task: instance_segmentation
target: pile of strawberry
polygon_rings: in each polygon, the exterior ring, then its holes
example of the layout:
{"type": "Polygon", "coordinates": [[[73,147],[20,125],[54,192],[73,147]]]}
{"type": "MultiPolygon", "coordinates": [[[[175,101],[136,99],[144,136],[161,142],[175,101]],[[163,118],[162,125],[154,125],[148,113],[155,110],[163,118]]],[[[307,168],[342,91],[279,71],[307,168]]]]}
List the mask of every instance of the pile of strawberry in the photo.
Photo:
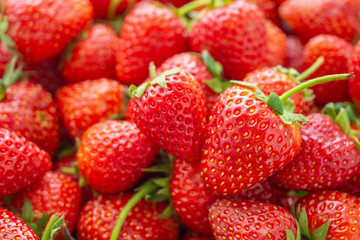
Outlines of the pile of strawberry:
{"type": "Polygon", "coordinates": [[[0,239],[32,240],[67,239],[90,240],[271,240],[360,240],[360,119],[357,112],[360,107],[360,55],[359,28],[360,0],[162,0],[158,2],[146,0],[0,0],[0,239]]]}

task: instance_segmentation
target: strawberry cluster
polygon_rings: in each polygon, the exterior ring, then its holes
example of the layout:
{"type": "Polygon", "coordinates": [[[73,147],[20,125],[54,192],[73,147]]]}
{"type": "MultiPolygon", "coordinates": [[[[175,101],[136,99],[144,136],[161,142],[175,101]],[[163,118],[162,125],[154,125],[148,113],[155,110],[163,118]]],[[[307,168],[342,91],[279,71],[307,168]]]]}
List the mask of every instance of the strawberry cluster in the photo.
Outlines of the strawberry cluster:
{"type": "Polygon", "coordinates": [[[360,0],[66,0],[1,0],[0,8],[0,239],[33,240],[67,239],[90,240],[309,240],[360,240],[360,117],[360,55],[359,28],[360,0]]]}

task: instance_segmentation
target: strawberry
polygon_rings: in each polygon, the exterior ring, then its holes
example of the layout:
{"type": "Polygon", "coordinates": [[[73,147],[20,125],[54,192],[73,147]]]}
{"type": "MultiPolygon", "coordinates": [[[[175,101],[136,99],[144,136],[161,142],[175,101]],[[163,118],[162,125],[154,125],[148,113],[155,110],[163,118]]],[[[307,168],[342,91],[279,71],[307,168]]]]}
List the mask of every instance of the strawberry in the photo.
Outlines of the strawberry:
{"type": "Polygon", "coordinates": [[[354,73],[355,74],[355,78],[349,79],[348,84],[350,95],[353,101],[357,106],[359,109],[360,107],[360,42],[358,42],[355,46],[351,56],[349,60],[348,67],[349,71],[354,73]]]}
{"type": "Polygon", "coordinates": [[[280,25],[280,20],[277,9],[278,7],[276,0],[250,0],[250,2],[252,2],[256,4],[264,13],[265,17],[273,22],[274,24],[279,25],[280,25]]]}
{"type": "Polygon", "coordinates": [[[11,85],[6,88],[5,96],[0,102],[0,127],[8,129],[24,136],[44,150],[48,152],[50,156],[54,156],[59,145],[59,125],[57,112],[55,103],[51,96],[41,85],[30,82],[22,81],[11,85]]]}
{"type": "Polygon", "coordinates": [[[95,124],[86,131],[81,139],[80,147],[77,154],[78,162],[78,166],[81,173],[93,188],[103,193],[115,193],[125,191],[130,189],[139,181],[142,176],[142,169],[148,167],[154,159],[159,149],[150,138],[146,136],[138,129],[134,123],[125,121],[110,121],[110,120],[95,124]]]}
{"type": "Polygon", "coordinates": [[[132,116],[132,112],[135,105],[135,99],[131,98],[128,103],[127,106],[124,116],[124,119],[127,121],[133,121],[132,116]]]}
{"type": "Polygon", "coordinates": [[[158,0],[164,4],[167,4],[171,6],[171,5],[178,8],[192,1],[190,0],[158,0]]]}
{"type": "Polygon", "coordinates": [[[0,78],[2,78],[5,72],[7,64],[10,62],[13,56],[12,55],[8,50],[6,46],[3,42],[0,42],[0,78]]]}
{"type": "MultiPolygon", "coordinates": [[[[139,239],[158,240],[174,240],[178,239],[178,226],[174,219],[170,217],[162,218],[158,218],[166,208],[166,204],[163,202],[147,202],[143,200],[135,205],[128,215],[124,223],[121,231],[118,240],[139,239]]],[[[102,240],[109,240],[118,216],[127,202],[134,195],[131,193],[122,193],[118,195],[102,195],[88,202],[82,209],[77,226],[77,235],[79,240],[91,240],[95,239],[102,240]]]]}
{"type": "Polygon", "coordinates": [[[314,235],[316,230],[323,226],[322,232],[317,231],[317,239],[336,240],[342,239],[351,240],[360,239],[360,233],[359,225],[360,219],[360,202],[359,198],[352,196],[348,194],[335,191],[320,191],[308,195],[297,202],[296,206],[298,209],[298,213],[299,223],[305,231],[302,230],[303,235],[307,237],[314,235]],[[301,219],[307,219],[308,226],[301,225],[304,221],[301,219]]]}
{"type": "Polygon", "coordinates": [[[202,235],[195,233],[190,233],[186,235],[180,240],[213,240],[215,239],[211,236],[206,235],[202,235]]]}
{"type": "Polygon", "coordinates": [[[62,73],[65,79],[69,82],[78,82],[90,79],[95,79],[104,78],[115,79],[116,52],[118,48],[118,39],[114,31],[110,27],[100,24],[95,24],[88,29],[84,34],[82,39],[78,42],[72,50],[68,59],[66,59],[62,68],[62,73]]]}
{"type": "Polygon", "coordinates": [[[286,56],[287,47],[286,46],[287,42],[287,38],[285,34],[281,29],[271,22],[270,21],[266,21],[265,28],[266,26],[266,31],[268,39],[267,42],[267,51],[266,58],[268,66],[284,65],[285,60],[286,56]]]}
{"type": "Polygon", "coordinates": [[[299,153],[291,163],[285,167],[274,176],[274,180],[289,189],[304,190],[330,189],[349,180],[356,171],[360,162],[360,153],[352,139],[345,134],[340,127],[329,117],[323,114],[311,114],[306,117],[311,121],[304,124],[301,130],[301,145],[299,153]]]}
{"type": "Polygon", "coordinates": [[[286,56],[285,63],[285,67],[292,68],[297,69],[295,70],[301,71],[302,65],[302,58],[304,47],[303,43],[301,41],[298,37],[294,35],[291,35],[287,37],[287,42],[286,46],[287,46],[286,56]]]}
{"type": "Polygon", "coordinates": [[[123,101],[123,86],[115,80],[105,79],[97,79],[93,80],[89,80],[64,86],[57,91],[56,97],[62,120],[70,135],[74,138],[80,138],[85,130],[94,124],[102,120],[105,120],[121,113],[123,101]]]}
{"type": "Polygon", "coordinates": [[[206,120],[206,115],[205,100],[199,82],[189,73],[180,71],[176,73],[167,71],[151,81],[145,83],[129,94],[135,99],[135,105],[132,112],[134,122],[144,134],[154,139],[159,146],[172,155],[187,161],[200,161],[201,151],[205,136],[206,120]]]}
{"type": "Polygon", "coordinates": [[[197,22],[193,25],[190,31],[190,41],[192,50],[199,53],[203,50],[208,50],[213,57],[223,65],[225,77],[232,79],[236,79],[241,80],[247,73],[260,67],[266,64],[267,38],[264,15],[256,5],[247,1],[237,1],[227,6],[214,9],[208,12],[197,22]]]}
{"type": "MultiPolygon", "coordinates": [[[[273,68],[265,67],[251,72],[245,76],[246,81],[254,85],[260,89],[263,93],[269,96],[273,92],[280,96],[280,95],[293,88],[297,85],[294,79],[289,75],[280,71],[282,70],[274,67],[273,68]]],[[[296,108],[296,111],[302,113],[304,108],[303,94],[301,92],[292,96],[291,98],[296,108]]]]}
{"type": "Polygon", "coordinates": [[[0,172],[2,173],[0,176],[0,198],[2,198],[18,192],[22,189],[32,184],[39,179],[45,172],[50,170],[52,166],[51,160],[48,154],[33,143],[24,137],[6,129],[0,127],[0,172]]]}
{"type": "MultiPolygon", "coordinates": [[[[90,0],[90,1],[94,8],[94,17],[97,18],[107,18],[109,15],[109,9],[111,5],[112,0],[90,0]]],[[[121,14],[125,12],[133,3],[134,2],[138,0],[123,0],[116,6],[115,11],[116,14],[121,14]]]]}
{"type": "Polygon", "coordinates": [[[236,85],[225,90],[218,99],[210,115],[207,133],[207,137],[203,151],[202,161],[201,163],[202,173],[206,186],[215,192],[225,195],[238,193],[245,189],[249,188],[267,178],[293,160],[298,152],[300,145],[300,132],[296,125],[285,124],[268,105],[261,100],[255,97],[255,89],[240,85],[236,85]]]}
{"type": "Polygon", "coordinates": [[[288,211],[281,207],[271,204],[245,200],[241,201],[229,200],[223,199],[225,200],[219,200],[213,203],[209,211],[209,218],[213,231],[214,236],[216,240],[225,239],[266,239],[285,240],[287,235],[292,233],[293,236],[297,236],[297,226],[296,221],[288,211]]]}
{"type": "Polygon", "coordinates": [[[205,234],[211,234],[211,230],[208,218],[208,210],[213,201],[216,199],[216,195],[207,190],[200,174],[200,165],[198,162],[192,163],[188,163],[182,160],[178,159],[174,161],[173,174],[173,178],[171,184],[171,190],[172,204],[181,222],[193,231],[205,234]]]}
{"type": "Polygon", "coordinates": [[[209,114],[218,96],[218,94],[211,89],[207,84],[206,81],[210,81],[214,78],[208,70],[205,64],[197,55],[190,53],[182,53],[173,56],[165,61],[158,69],[158,73],[160,74],[165,71],[175,68],[180,67],[183,71],[191,73],[199,82],[202,89],[205,97],[207,113],[209,114]]]}
{"type": "Polygon", "coordinates": [[[29,240],[40,240],[39,238],[33,230],[23,221],[18,217],[11,212],[0,208],[0,238],[4,239],[29,240]]]}
{"type": "Polygon", "coordinates": [[[340,190],[339,191],[348,193],[355,196],[360,197],[360,178],[359,169],[358,172],[351,177],[351,179],[340,185],[336,187],[336,190],[340,190]]]}
{"type": "Polygon", "coordinates": [[[179,18],[168,8],[147,2],[136,3],[134,8],[125,18],[120,35],[120,42],[117,54],[117,61],[116,70],[119,81],[128,85],[133,84],[138,85],[144,81],[148,76],[148,64],[153,61],[156,66],[175,54],[187,51],[185,32],[185,28],[179,18]]]}
{"type": "MultiPolygon", "coordinates": [[[[303,64],[302,66],[303,70],[309,68],[320,56],[324,57],[324,64],[319,67],[311,76],[312,78],[319,77],[330,74],[343,73],[347,72],[347,64],[352,52],[352,45],[345,40],[333,35],[318,35],[310,40],[305,46],[303,57],[303,64]]],[[[329,102],[338,102],[350,100],[347,81],[336,81],[328,83],[322,84],[313,87],[314,93],[316,97],[315,102],[320,105],[323,105],[329,102]]]]}
{"type": "Polygon", "coordinates": [[[292,27],[295,32],[303,37],[303,38],[308,39],[320,34],[332,34],[336,36],[341,37],[350,42],[354,40],[357,36],[360,25],[360,22],[358,18],[358,9],[354,8],[350,0],[320,0],[316,1],[310,0],[287,0],[280,6],[279,11],[281,17],[292,27]]]}
{"type": "Polygon", "coordinates": [[[93,8],[88,0],[43,0],[37,1],[27,0],[23,1],[13,0],[6,0],[5,3],[4,15],[8,18],[9,24],[8,34],[15,43],[18,51],[22,54],[27,61],[33,63],[37,63],[57,55],[82,31],[92,18],[93,14],[93,8]]]}

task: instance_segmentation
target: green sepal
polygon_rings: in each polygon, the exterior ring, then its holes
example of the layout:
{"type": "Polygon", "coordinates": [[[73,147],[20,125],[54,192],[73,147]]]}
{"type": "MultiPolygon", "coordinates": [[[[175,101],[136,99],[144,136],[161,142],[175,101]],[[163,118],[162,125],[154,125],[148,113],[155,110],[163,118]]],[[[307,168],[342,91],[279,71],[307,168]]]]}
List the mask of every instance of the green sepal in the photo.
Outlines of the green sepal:
{"type": "Polygon", "coordinates": [[[293,190],[289,191],[287,195],[290,196],[292,196],[296,197],[301,198],[309,194],[309,192],[307,191],[300,191],[296,190],[293,190]]]}
{"type": "Polygon", "coordinates": [[[9,23],[7,18],[5,17],[3,17],[2,21],[0,23],[0,37],[3,37],[7,31],[9,26],[9,23]]]}
{"type": "Polygon", "coordinates": [[[295,237],[294,233],[290,230],[288,228],[286,231],[286,240],[296,240],[295,237]]]}
{"type": "Polygon", "coordinates": [[[33,222],[33,212],[31,203],[29,199],[25,199],[25,201],[23,207],[22,218],[24,221],[25,222],[29,223],[33,222]]]}
{"type": "MultiPolygon", "coordinates": [[[[279,65],[274,67],[276,69],[280,72],[287,75],[291,78],[295,80],[300,74],[296,69],[292,68],[286,68],[279,65]]],[[[294,81],[298,84],[301,82],[294,81]]]]}
{"type": "Polygon", "coordinates": [[[342,103],[340,104],[328,103],[324,108],[322,112],[328,115],[335,123],[339,125],[344,133],[351,137],[352,135],[351,126],[350,122],[352,118],[353,120],[352,122],[356,123],[359,121],[358,120],[355,113],[353,108],[349,105],[344,104],[342,103]]]}
{"type": "Polygon", "coordinates": [[[116,11],[118,7],[122,2],[124,0],[111,0],[108,8],[108,18],[110,19],[114,19],[116,15],[116,11]]]}
{"type": "Polygon", "coordinates": [[[39,230],[44,228],[45,227],[47,222],[48,222],[50,214],[49,212],[48,212],[44,214],[39,221],[37,225],[37,227],[39,230]]]}
{"type": "Polygon", "coordinates": [[[234,83],[227,81],[223,81],[217,78],[212,78],[214,79],[208,80],[203,81],[210,89],[219,94],[220,94],[226,90],[228,88],[234,85],[234,83]]]}
{"type": "Polygon", "coordinates": [[[266,103],[267,103],[269,99],[261,90],[257,89],[255,91],[255,96],[259,99],[266,103]]]}
{"type": "Polygon", "coordinates": [[[311,239],[310,232],[309,233],[308,218],[306,212],[307,211],[304,211],[300,212],[300,205],[298,205],[296,213],[296,215],[299,225],[300,230],[302,235],[309,239],[311,239]]]}
{"type": "Polygon", "coordinates": [[[79,179],[79,186],[82,187],[86,186],[88,183],[86,179],[81,175],[78,176],[80,176],[79,179]]]}
{"type": "Polygon", "coordinates": [[[328,221],[324,224],[318,228],[312,233],[311,238],[313,240],[325,240],[327,236],[327,233],[331,222],[330,220],[328,221]]]}
{"type": "Polygon", "coordinates": [[[222,64],[218,62],[214,60],[214,59],[207,50],[203,50],[201,54],[202,58],[202,59],[210,73],[216,78],[220,80],[221,80],[221,77],[223,69],[222,64]]]}
{"type": "Polygon", "coordinates": [[[283,101],[283,105],[284,111],[290,112],[294,112],[295,110],[295,105],[292,99],[291,98],[287,99],[284,103],[283,101]]]}
{"type": "Polygon", "coordinates": [[[230,82],[235,84],[238,85],[239,85],[250,88],[255,90],[259,90],[260,91],[256,86],[252,84],[245,81],[231,80],[230,82]]]}
{"type": "Polygon", "coordinates": [[[171,180],[171,178],[169,177],[165,177],[167,178],[159,178],[153,179],[153,182],[160,187],[164,187],[168,186],[171,180]]]}
{"type": "Polygon", "coordinates": [[[309,122],[309,119],[305,117],[305,116],[301,114],[297,114],[284,111],[284,114],[279,116],[283,122],[290,125],[300,122],[305,123],[309,122]]]}
{"type": "Polygon", "coordinates": [[[147,168],[141,170],[144,172],[158,172],[171,173],[172,171],[172,166],[169,164],[159,164],[161,165],[157,165],[147,168]]]}
{"type": "Polygon", "coordinates": [[[284,114],[284,110],[283,105],[278,95],[277,95],[273,92],[272,92],[269,97],[267,103],[277,114],[282,115],[284,114]]]}
{"type": "Polygon", "coordinates": [[[167,218],[173,215],[174,211],[174,209],[172,205],[173,204],[169,204],[165,209],[162,214],[156,217],[158,219],[167,218]]]}
{"type": "Polygon", "coordinates": [[[71,174],[77,174],[76,170],[73,168],[65,167],[61,167],[60,170],[62,173],[71,174]]]}
{"type": "Polygon", "coordinates": [[[53,225],[51,229],[51,235],[50,239],[53,240],[54,240],[56,235],[59,231],[61,228],[61,227],[64,223],[64,216],[61,216],[53,225]]]}
{"type": "Polygon", "coordinates": [[[350,135],[350,121],[347,114],[345,109],[343,108],[341,108],[335,119],[335,124],[336,122],[347,135],[350,135]]]}

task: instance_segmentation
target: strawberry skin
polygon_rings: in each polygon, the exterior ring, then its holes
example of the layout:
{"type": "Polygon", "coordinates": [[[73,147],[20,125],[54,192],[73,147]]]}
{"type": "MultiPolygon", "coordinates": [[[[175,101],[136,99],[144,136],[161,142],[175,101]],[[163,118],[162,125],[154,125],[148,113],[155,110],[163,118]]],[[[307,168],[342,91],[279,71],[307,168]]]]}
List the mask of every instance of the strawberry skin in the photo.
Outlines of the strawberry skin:
{"type": "Polygon", "coordinates": [[[46,213],[64,215],[64,220],[69,231],[72,232],[75,230],[75,226],[80,209],[81,199],[81,191],[76,180],[62,173],[51,172],[47,172],[40,180],[16,194],[12,199],[11,203],[18,211],[22,212],[25,199],[28,199],[31,203],[34,214],[35,221],[38,221],[46,213]]]}
{"type": "Polygon", "coordinates": [[[267,104],[255,97],[254,90],[240,85],[235,85],[222,93],[218,99],[210,115],[207,133],[207,137],[203,151],[201,166],[202,170],[202,175],[207,186],[213,191],[224,195],[235,194],[256,184],[267,178],[293,160],[298,152],[300,145],[300,135],[298,127],[294,125],[286,125],[267,104]]]}
{"type": "Polygon", "coordinates": [[[360,42],[355,45],[355,46],[350,59],[348,65],[349,72],[353,72],[356,76],[353,78],[349,79],[348,84],[350,95],[353,101],[357,106],[359,109],[360,107],[360,42]]]}
{"type": "MultiPolygon", "coordinates": [[[[90,0],[90,1],[94,8],[94,17],[97,18],[107,18],[108,16],[109,4],[110,6],[111,0],[90,0]]],[[[129,6],[130,8],[133,3],[133,1],[131,0],[122,0],[117,7],[115,12],[116,14],[120,14],[124,13],[127,9],[129,6]]],[[[134,2],[137,1],[139,0],[135,0],[134,2]]]]}
{"type": "Polygon", "coordinates": [[[182,53],[173,56],[165,61],[158,69],[158,74],[168,70],[175,68],[181,68],[183,71],[191,73],[195,78],[199,82],[204,94],[206,105],[207,113],[210,114],[211,109],[215,103],[218,96],[218,94],[213,91],[204,81],[209,81],[213,79],[213,77],[207,68],[205,64],[201,61],[199,57],[194,54],[190,53],[182,53]]]}
{"type": "Polygon", "coordinates": [[[311,0],[287,0],[280,6],[279,11],[280,15],[293,29],[298,35],[306,39],[309,39],[320,34],[332,34],[341,37],[350,42],[351,42],[357,37],[360,24],[358,17],[358,8],[354,8],[352,5],[351,0],[319,0],[315,1],[311,0]]]}
{"type": "Polygon", "coordinates": [[[296,232],[297,228],[295,220],[289,212],[283,208],[272,204],[253,201],[242,200],[244,201],[227,200],[225,199],[214,202],[209,211],[209,219],[213,230],[214,236],[216,240],[229,239],[263,239],[286,240],[286,230],[291,230],[296,237],[296,232]]]}
{"type": "Polygon", "coordinates": [[[167,89],[157,85],[151,85],[140,98],[135,98],[135,105],[132,112],[134,121],[141,131],[146,135],[154,139],[160,147],[172,155],[183,160],[190,161],[199,161],[201,156],[201,151],[205,137],[206,119],[205,99],[198,81],[194,78],[192,74],[185,72],[181,72],[166,77],[165,81],[167,85],[167,89]]]}
{"type": "Polygon", "coordinates": [[[72,51],[70,59],[63,64],[62,73],[65,79],[69,82],[78,82],[90,79],[95,79],[104,78],[115,79],[116,52],[118,47],[118,39],[114,31],[110,27],[100,24],[95,24],[88,29],[84,34],[84,38],[80,40],[72,51]]]}
{"type": "Polygon", "coordinates": [[[338,239],[355,240],[360,239],[360,231],[359,227],[360,217],[360,202],[359,198],[349,195],[350,194],[334,191],[320,191],[308,195],[297,202],[296,207],[300,206],[300,212],[305,211],[307,214],[309,225],[310,234],[316,229],[330,220],[330,225],[327,234],[326,240],[340,240],[338,239]]]}
{"type": "Polygon", "coordinates": [[[301,71],[302,65],[302,61],[303,63],[302,57],[304,49],[304,46],[302,42],[298,37],[294,35],[289,35],[291,36],[287,36],[287,42],[286,46],[287,46],[286,56],[285,63],[285,67],[292,68],[297,69],[295,70],[301,71]]]}
{"type": "Polygon", "coordinates": [[[307,191],[321,189],[330,189],[350,179],[353,174],[357,171],[360,160],[360,153],[355,144],[346,134],[342,132],[339,126],[333,122],[331,118],[322,114],[311,114],[306,117],[311,121],[304,124],[300,131],[302,140],[299,153],[292,162],[274,176],[274,180],[283,186],[290,189],[303,190],[307,191]]]}
{"type": "MultiPolygon", "coordinates": [[[[162,202],[147,202],[143,200],[137,203],[127,216],[119,235],[118,240],[126,240],[130,239],[139,240],[143,239],[152,240],[177,240],[179,231],[178,226],[174,219],[172,217],[162,218],[158,218],[166,208],[166,203],[162,202]]],[[[118,195],[102,195],[88,202],[82,209],[77,226],[77,234],[79,240],[109,240],[119,214],[127,202],[133,195],[132,193],[121,193],[118,195]]]]}
{"type": "Polygon", "coordinates": [[[148,76],[148,67],[151,61],[157,66],[170,57],[178,53],[185,52],[187,49],[185,34],[185,28],[179,18],[168,8],[147,2],[141,2],[136,4],[134,8],[126,17],[123,23],[120,35],[120,42],[117,54],[117,61],[116,70],[119,81],[128,85],[133,84],[138,85],[144,81],[148,76]]]}
{"type": "Polygon", "coordinates": [[[142,169],[148,167],[154,159],[159,149],[150,138],[146,136],[138,129],[134,123],[125,121],[112,121],[108,120],[95,124],[86,131],[81,139],[81,143],[77,155],[79,169],[81,173],[93,188],[103,193],[115,193],[125,191],[130,189],[139,181],[143,174],[142,169]]]}
{"type": "Polygon", "coordinates": [[[39,240],[39,239],[35,232],[24,222],[18,217],[11,212],[0,208],[0,237],[1,239],[18,240],[39,240]]]}
{"type": "Polygon", "coordinates": [[[0,42],[0,78],[2,78],[3,74],[4,74],[6,69],[6,65],[10,62],[13,56],[12,55],[8,50],[4,43],[2,42],[0,42]]]}
{"type": "Polygon", "coordinates": [[[105,79],[86,80],[82,82],[66,85],[59,89],[56,95],[57,102],[63,123],[72,137],[73,138],[80,138],[85,130],[97,122],[108,119],[116,114],[120,114],[123,106],[123,86],[115,80],[105,79]]]}
{"type": "Polygon", "coordinates": [[[269,21],[266,21],[265,28],[266,26],[266,31],[268,39],[267,42],[267,48],[266,59],[268,66],[274,66],[279,65],[283,66],[286,58],[286,54],[287,48],[286,46],[287,42],[287,38],[284,32],[278,27],[273,23],[269,21]]]}
{"type": "Polygon", "coordinates": [[[24,137],[6,129],[0,127],[0,173],[1,171],[0,180],[0,198],[2,198],[18,192],[22,189],[32,184],[40,178],[45,172],[50,170],[52,166],[51,160],[48,154],[33,143],[24,137]]]}
{"type": "Polygon", "coordinates": [[[171,184],[171,197],[173,206],[181,222],[190,229],[196,232],[206,234],[211,234],[211,230],[208,218],[208,210],[213,201],[216,199],[216,195],[207,190],[200,174],[200,163],[197,162],[193,163],[188,163],[185,161],[178,159],[174,161],[173,172],[173,178],[171,184]]]}
{"type": "MultiPolygon", "coordinates": [[[[309,77],[310,79],[327,75],[345,73],[347,72],[347,63],[350,58],[353,49],[350,43],[343,39],[332,35],[327,35],[319,35],[311,39],[305,46],[303,56],[303,63],[302,67],[304,71],[311,66],[320,56],[324,57],[324,63],[309,77]]],[[[350,101],[348,86],[348,81],[334,81],[327,83],[321,84],[313,87],[314,93],[316,97],[315,102],[320,105],[324,105],[329,102],[335,102],[350,101]]]]}
{"type": "Polygon", "coordinates": [[[254,4],[247,1],[237,1],[225,7],[215,9],[208,12],[197,22],[193,25],[190,31],[190,41],[192,50],[199,52],[207,49],[213,58],[221,63],[224,69],[224,73],[227,78],[241,80],[249,72],[258,68],[266,64],[267,36],[265,26],[265,19],[261,10],[254,4]]]}
{"type": "Polygon", "coordinates": [[[28,62],[37,63],[57,55],[82,31],[92,18],[93,14],[93,8],[88,0],[39,0],[41,1],[25,0],[21,1],[15,0],[5,0],[5,15],[9,21],[9,27],[8,34],[16,44],[18,50],[28,62]]]}

